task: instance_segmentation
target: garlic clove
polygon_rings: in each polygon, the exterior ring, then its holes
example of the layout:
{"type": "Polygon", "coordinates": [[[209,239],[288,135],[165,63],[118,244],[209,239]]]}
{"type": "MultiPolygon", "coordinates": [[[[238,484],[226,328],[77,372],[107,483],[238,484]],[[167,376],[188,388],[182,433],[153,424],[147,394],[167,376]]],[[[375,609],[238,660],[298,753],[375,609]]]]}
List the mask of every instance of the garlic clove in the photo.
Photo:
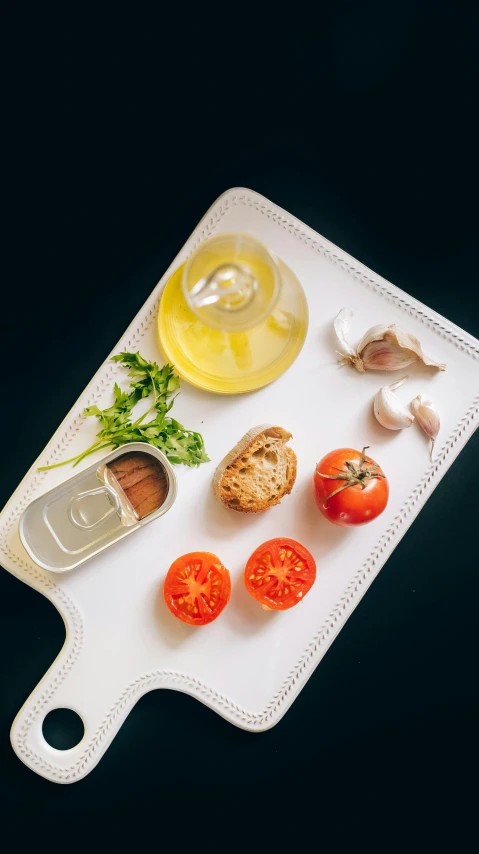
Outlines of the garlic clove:
{"type": "Polygon", "coordinates": [[[419,394],[411,403],[411,407],[416,417],[419,424],[424,431],[431,439],[431,446],[430,453],[431,461],[435,443],[440,427],[440,417],[436,406],[431,400],[426,398],[419,394]]]}
{"type": "Polygon", "coordinates": [[[369,329],[364,336],[356,350],[352,348],[348,340],[353,314],[349,308],[343,307],[334,320],[334,329],[342,352],[339,353],[342,363],[349,363],[359,372],[374,370],[383,370],[390,371],[399,370],[407,367],[414,362],[421,361],[426,365],[442,370],[446,370],[446,365],[439,363],[425,355],[418,339],[394,324],[390,325],[379,324],[369,329]]]}
{"type": "Polygon", "coordinates": [[[417,356],[409,351],[404,351],[398,344],[394,337],[389,335],[387,330],[381,334],[381,338],[373,340],[369,339],[359,350],[362,371],[379,370],[395,371],[406,368],[417,360],[417,356]]]}
{"type": "Polygon", "coordinates": [[[347,336],[350,332],[353,313],[348,307],[343,307],[334,320],[334,328],[339,344],[343,352],[339,355],[346,356],[355,357],[355,351],[350,345],[347,340],[347,336]]]}
{"type": "Polygon", "coordinates": [[[433,366],[440,370],[445,370],[446,366],[435,361],[425,355],[418,339],[393,324],[389,326],[375,326],[367,332],[358,347],[359,365],[355,365],[359,371],[378,370],[386,370],[390,371],[402,369],[417,361],[421,361],[426,365],[433,366]]]}
{"type": "Polygon", "coordinates": [[[407,376],[401,379],[381,388],[377,393],[374,399],[374,413],[379,423],[387,429],[394,430],[398,430],[410,427],[414,420],[414,416],[403,405],[393,391],[406,382],[407,376]]]}

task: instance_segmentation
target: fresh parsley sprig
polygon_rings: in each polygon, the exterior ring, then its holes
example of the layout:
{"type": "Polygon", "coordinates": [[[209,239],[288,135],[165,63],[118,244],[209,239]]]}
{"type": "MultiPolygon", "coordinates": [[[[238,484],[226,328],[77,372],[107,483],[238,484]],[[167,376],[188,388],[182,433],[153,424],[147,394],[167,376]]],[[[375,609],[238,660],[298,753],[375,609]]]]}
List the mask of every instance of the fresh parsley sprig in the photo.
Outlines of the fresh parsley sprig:
{"type": "Polygon", "coordinates": [[[172,365],[166,364],[161,368],[154,362],[149,362],[138,353],[121,352],[112,359],[129,369],[128,375],[131,379],[130,386],[131,391],[122,391],[116,382],[114,388],[114,403],[109,408],[101,410],[95,405],[86,408],[83,413],[87,416],[95,416],[102,428],[97,435],[97,441],[79,455],[63,462],[39,468],[43,471],[71,463],[75,466],[89,455],[106,448],[114,449],[132,442],[146,442],[160,449],[173,464],[183,464],[189,466],[197,466],[210,460],[204,449],[203,438],[199,433],[185,429],[179,422],[167,415],[174,403],[174,393],[179,389],[180,381],[172,365]],[[134,421],[132,412],[139,400],[152,397],[152,403],[146,412],[134,421]],[[153,413],[155,415],[148,421],[144,420],[153,413]]]}

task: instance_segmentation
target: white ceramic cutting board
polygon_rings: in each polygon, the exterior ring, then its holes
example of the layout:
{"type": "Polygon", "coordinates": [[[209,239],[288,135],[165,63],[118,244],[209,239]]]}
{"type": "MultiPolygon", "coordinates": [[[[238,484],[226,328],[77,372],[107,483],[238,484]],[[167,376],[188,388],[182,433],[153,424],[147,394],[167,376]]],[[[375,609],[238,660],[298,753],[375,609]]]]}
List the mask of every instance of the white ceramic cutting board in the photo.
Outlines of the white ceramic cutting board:
{"type": "Polygon", "coordinates": [[[18,538],[18,519],[29,501],[71,476],[70,466],[39,474],[36,467],[70,457],[87,447],[94,438],[95,423],[81,415],[86,404],[110,405],[113,382],[128,383],[124,370],[106,360],[11,498],[0,516],[0,558],[4,567],[49,598],[63,615],[67,638],[60,654],[18,714],[12,728],[12,744],[19,758],[36,772],[58,783],[74,782],[87,774],[98,762],[139,697],[155,688],[169,688],[192,694],[237,726],[253,731],[267,730],[282,717],[430,494],[478,425],[479,342],[360,264],[286,212],[253,191],[235,188],[221,196],[207,213],[113,351],[138,350],[149,359],[160,360],[156,324],[159,295],[170,274],[202,240],[218,232],[244,232],[256,236],[293,269],[305,288],[310,310],[310,328],[303,351],[288,372],[275,383],[252,395],[225,397],[204,393],[184,383],[173,414],[184,424],[203,433],[212,462],[194,470],[178,468],[178,499],[169,513],[76,570],[59,577],[32,564],[18,538]],[[449,366],[443,374],[416,365],[408,369],[410,380],[399,392],[404,403],[420,392],[431,396],[441,411],[442,427],[433,464],[429,460],[427,439],[416,426],[396,434],[379,427],[372,414],[372,397],[389,374],[360,374],[336,364],[332,320],[343,304],[354,309],[354,344],[372,324],[396,322],[420,338],[426,353],[449,366]],[[215,465],[251,426],[266,422],[281,424],[293,433],[292,444],[298,455],[298,475],[293,493],[268,513],[249,517],[225,509],[215,501],[210,484],[215,465]],[[390,501],[384,514],[375,522],[357,530],[334,527],[321,517],[312,498],[311,477],[318,458],[335,447],[368,445],[390,480],[390,501]],[[313,552],[317,562],[317,581],[303,603],[284,613],[266,613],[247,594],[242,583],[243,564],[261,542],[280,534],[297,539],[313,552]],[[233,584],[231,602],[214,624],[196,630],[177,621],[162,604],[162,582],[173,559],[192,550],[215,551],[230,570],[233,584]],[[82,741],[71,750],[59,751],[46,744],[41,725],[49,710],[67,706],[80,714],[86,727],[82,741]]]}

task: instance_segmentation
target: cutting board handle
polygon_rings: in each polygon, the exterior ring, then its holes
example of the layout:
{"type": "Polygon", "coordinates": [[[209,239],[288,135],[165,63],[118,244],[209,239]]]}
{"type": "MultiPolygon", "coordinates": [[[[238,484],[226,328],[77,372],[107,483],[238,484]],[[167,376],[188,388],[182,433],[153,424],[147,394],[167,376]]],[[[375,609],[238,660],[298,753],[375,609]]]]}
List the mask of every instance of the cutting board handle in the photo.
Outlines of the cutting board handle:
{"type": "Polygon", "coordinates": [[[26,701],[14,721],[11,730],[11,741],[14,751],[25,764],[37,773],[57,783],[74,783],[90,772],[100,759],[116,734],[132,707],[148,687],[128,693],[123,691],[123,700],[119,703],[117,698],[122,695],[121,686],[114,686],[101,676],[109,662],[92,661],[93,651],[82,649],[80,653],[75,650],[74,643],[67,641],[57,659],[26,701]],[[83,721],[84,735],[77,745],[67,750],[56,749],[47,742],[43,733],[43,723],[49,712],[60,708],[69,709],[77,713],[83,721]]]}

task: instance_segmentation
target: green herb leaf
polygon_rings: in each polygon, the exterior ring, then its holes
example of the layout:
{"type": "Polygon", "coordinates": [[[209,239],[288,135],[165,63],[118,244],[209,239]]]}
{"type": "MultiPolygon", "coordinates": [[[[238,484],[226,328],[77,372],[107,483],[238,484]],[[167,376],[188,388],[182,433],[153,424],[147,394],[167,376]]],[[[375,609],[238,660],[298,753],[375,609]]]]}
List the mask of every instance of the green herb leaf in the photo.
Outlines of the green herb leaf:
{"type": "Polygon", "coordinates": [[[180,388],[180,381],[172,365],[166,364],[161,368],[154,362],[149,362],[138,353],[121,352],[113,357],[113,361],[121,363],[123,367],[128,368],[128,375],[131,379],[129,392],[123,391],[116,382],[113,389],[114,403],[108,409],[101,410],[95,405],[86,408],[83,413],[87,416],[96,416],[102,429],[97,435],[97,441],[85,451],[74,458],[54,465],[42,467],[38,470],[45,470],[63,465],[70,462],[76,465],[87,456],[107,447],[114,449],[132,442],[146,442],[160,449],[173,464],[183,464],[189,466],[197,466],[210,460],[204,449],[204,441],[199,433],[185,429],[179,422],[167,416],[174,403],[175,397],[171,396],[180,388]],[[152,398],[151,407],[134,422],[131,412],[141,399],[152,398]],[[146,417],[154,413],[154,417],[149,421],[145,422],[146,417]]]}

